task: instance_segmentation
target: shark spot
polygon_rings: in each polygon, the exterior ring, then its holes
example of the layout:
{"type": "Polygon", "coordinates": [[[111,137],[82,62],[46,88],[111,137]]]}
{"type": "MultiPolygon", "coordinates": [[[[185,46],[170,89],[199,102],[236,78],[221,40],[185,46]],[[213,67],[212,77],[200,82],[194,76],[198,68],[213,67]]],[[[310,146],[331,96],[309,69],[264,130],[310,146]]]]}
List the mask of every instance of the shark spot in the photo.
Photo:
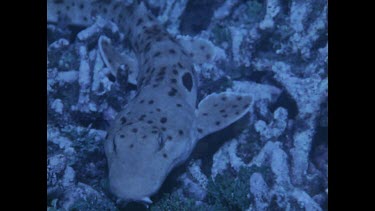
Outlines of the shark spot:
{"type": "Polygon", "coordinates": [[[82,4],[80,4],[79,7],[81,10],[84,9],[84,5],[82,4]]]}
{"type": "Polygon", "coordinates": [[[239,106],[237,105],[232,105],[232,108],[237,108],[239,106]]]}
{"type": "Polygon", "coordinates": [[[250,104],[246,104],[242,107],[244,108],[247,108],[250,104]]]}
{"type": "Polygon", "coordinates": [[[152,124],[154,122],[152,120],[148,120],[147,122],[148,124],[152,124]]]}
{"type": "Polygon", "coordinates": [[[153,57],[157,57],[161,55],[161,52],[157,51],[159,52],[156,52],[153,56],[153,57]]]}
{"type": "Polygon", "coordinates": [[[154,130],[150,132],[154,133],[152,134],[155,134],[159,131],[154,130]]]}
{"type": "Polygon", "coordinates": [[[182,50],[181,51],[183,55],[187,56],[187,55],[186,51],[182,50]]]}
{"type": "Polygon", "coordinates": [[[185,73],[182,78],[183,84],[188,91],[190,92],[192,88],[193,83],[191,74],[189,73],[185,73]]]}
{"type": "Polygon", "coordinates": [[[200,134],[201,133],[204,131],[200,128],[197,128],[197,130],[200,134]]]}
{"type": "Polygon", "coordinates": [[[121,120],[121,124],[125,124],[127,120],[126,119],[125,117],[121,117],[120,122],[121,120]]]}
{"type": "Polygon", "coordinates": [[[83,16],[83,20],[86,21],[89,19],[85,16],[84,18],[83,16]]]}
{"type": "Polygon", "coordinates": [[[160,75],[164,75],[166,70],[166,66],[164,66],[159,70],[161,71],[157,74],[160,75]]]}
{"type": "Polygon", "coordinates": [[[239,111],[236,111],[235,114],[238,115],[239,115],[239,111]]]}
{"type": "Polygon", "coordinates": [[[201,45],[200,48],[202,50],[206,49],[205,48],[205,46],[201,45]]]}
{"type": "Polygon", "coordinates": [[[213,107],[217,107],[218,105],[219,104],[214,104],[213,107]]]}
{"type": "Polygon", "coordinates": [[[220,125],[220,121],[216,121],[215,123],[218,127],[220,125]]]}
{"type": "Polygon", "coordinates": [[[156,83],[157,82],[159,82],[163,80],[164,79],[164,75],[162,75],[155,78],[156,83]]]}
{"type": "Polygon", "coordinates": [[[141,19],[140,17],[137,21],[136,25],[139,26],[143,21],[142,17],[141,19]]]}
{"type": "Polygon", "coordinates": [[[183,130],[180,130],[178,131],[179,135],[183,135],[183,130]]]}
{"type": "Polygon", "coordinates": [[[167,136],[168,141],[169,140],[172,140],[172,136],[168,135],[170,136],[167,136]]]}
{"type": "Polygon", "coordinates": [[[226,101],[227,98],[225,96],[221,98],[223,101],[226,101]]]}
{"type": "Polygon", "coordinates": [[[224,113],[225,111],[225,109],[223,109],[219,111],[221,112],[219,113],[224,113]]]}
{"type": "Polygon", "coordinates": [[[133,133],[137,133],[138,129],[137,128],[133,128],[132,131],[133,133]]]}
{"type": "Polygon", "coordinates": [[[72,4],[73,8],[75,6],[75,2],[72,2],[71,6],[72,4]]]}
{"type": "Polygon", "coordinates": [[[177,52],[173,49],[171,49],[169,51],[171,54],[175,54],[177,52]]]}
{"type": "Polygon", "coordinates": [[[135,146],[132,144],[128,147],[133,148],[135,146]]]}
{"type": "Polygon", "coordinates": [[[61,11],[59,9],[57,12],[58,15],[61,15],[61,11]]]}
{"type": "Polygon", "coordinates": [[[179,62],[176,64],[181,68],[183,68],[183,65],[179,62]]]}
{"type": "Polygon", "coordinates": [[[228,115],[226,114],[224,114],[223,117],[224,118],[228,117],[228,115]]]}
{"type": "Polygon", "coordinates": [[[164,127],[160,128],[163,130],[161,131],[166,131],[166,128],[164,127]]]}
{"type": "Polygon", "coordinates": [[[165,123],[167,122],[167,118],[166,117],[162,117],[160,120],[160,122],[164,124],[165,123]]]}
{"type": "Polygon", "coordinates": [[[114,4],[112,10],[116,10],[119,5],[120,4],[114,4]]]}
{"type": "Polygon", "coordinates": [[[113,146],[113,150],[116,154],[117,152],[117,147],[115,142],[115,138],[113,138],[112,141],[113,146]]]}
{"type": "Polygon", "coordinates": [[[208,113],[204,113],[201,115],[206,116],[208,115],[208,113]]]}
{"type": "Polygon", "coordinates": [[[173,72],[173,74],[178,75],[178,71],[175,69],[171,72],[173,72]]]}
{"type": "Polygon", "coordinates": [[[136,41],[134,44],[135,49],[139,49],[138,43],[136,41]]]}
{"type": "Polygon", "coordinates": [[[148,103],[149,105],[150,103],[150,105],[154,103],[153,99],[152,101],[151,99],[148,103]]]}
{"type": "Polygon", "coordinates": [[[143,135],[142,138],[144,139],[148,136],[145,135],[143,135]]]}
{"type": "Polygon", "coordinates": [[[158,87],[158,84],[155,84],[151,87],[155,88],[158,87]]]}
{"type": "Polygon", "coordinates": [[[176,106],[178,107],[182,107],[182,105],[177,103],[176,106]]]}
{"type": "Polygon", "coordinates": [[[210,54],[206,54],[206,58],[208,61],[211,57],[211,55],[210,54]]]}
{"type": "Polygon", "coordinates": [[[144,51],[147,52],[149,51],[151,47],[151,43],[149,41],[145,46],[144,51]]]}
{"type": "Polygon", "coordinates": [[[144,102],[144,100],[143,99],[138,103],[143,104],[144,102]]]}
{"type": "Polygon", "coordinates": [[[177,83],[177,80],[173,78],[169,81],[171,81],[171,83],[177,83]]]}
{"type": "Polygon", "coordinates": [[[239,95],[236,99],[239,101],[243,100],[242,99],[241,95],[240,97],[239,95]]]}
{"type": "Polygon", "coordinates": [[[141,121],[143,121],[146,116],[146,114],[145,116],[144,114],[140,116],[138,120],[141,121]]]}
{"type": "Polygon", "coordinates": [[[103,12],[105,15],[108,11],[107,8],[103,8],[103,12]]]}
{"type": "Polygon", "coordinates": [[[122,133],[120,136],[120,138],[124,138],[125,137],[122,133]]]}
{"type": "Polygon", "coordinates": [[[167,154],[165,153],[163,153],[163,157],[166,158],[167,158],[167,154]]]}
{"type": "Polygon", "coordinates": [[[148,59],[147,57],[144,61],[144,65],[148,63],[148,59]]]}
{"type": "Polygon", "coordinates": [[[66,7],[66,10],[69,10],[70,8],[70,6],[68,4],[66,7]]]}
{"type": "Polygon", "coordinates": [[[161,109],[160,108],[156,108],[157,113],[158,112],[161,112],[161,109]]]}
{"type": "Polygon", "coordinates": [[[169,96],[175,96],[177,92],[177,90],[176,89],[172,87],[170,91],[168,93],[169,96]]]}

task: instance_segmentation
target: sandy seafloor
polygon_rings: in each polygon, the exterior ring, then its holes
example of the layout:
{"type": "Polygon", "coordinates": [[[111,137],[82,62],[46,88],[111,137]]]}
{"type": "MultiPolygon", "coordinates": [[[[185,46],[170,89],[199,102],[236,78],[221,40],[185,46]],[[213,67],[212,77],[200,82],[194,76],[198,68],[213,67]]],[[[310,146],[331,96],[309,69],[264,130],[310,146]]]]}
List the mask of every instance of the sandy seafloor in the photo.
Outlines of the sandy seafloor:
{"type": "MultiPolygon", "coordinates": [[[[48,53],[47,70],[48,113],[47,118],[47,191],[48,197],[47,210],[262,210],[328,210],[328,196],[328,55],[327,0],[267,0],[205,0],[146,0],[148,7],[173,36],[182,35],[209,40],[215,47],[215,58],[212,62],[196,66],[199,79],[199,100],[212,92],[232,91],[251,94],[254,99],[249,114],[234,124],[201,140],[186,163],[172,171],[157,194],[151,197],[153,204],[146,208],[143,204],[132,202],[125,205],[108,192],[107,165],[103,144],[108,124],[136,93],[136,86],[122,84],[120,80],[113,82],[104,74],[107,70],[98,52],[97,40],[101,34],[110,37],[115,44],[122,43],[123,35],[117,29],[116,23],[107,22],[103,25],[98,24],[87,27],[69,26],[63,23],[47,23],[47,49],[48,53]]],[[[125,44],[118,44],[118,50],[132,54],[125,44]]]]}

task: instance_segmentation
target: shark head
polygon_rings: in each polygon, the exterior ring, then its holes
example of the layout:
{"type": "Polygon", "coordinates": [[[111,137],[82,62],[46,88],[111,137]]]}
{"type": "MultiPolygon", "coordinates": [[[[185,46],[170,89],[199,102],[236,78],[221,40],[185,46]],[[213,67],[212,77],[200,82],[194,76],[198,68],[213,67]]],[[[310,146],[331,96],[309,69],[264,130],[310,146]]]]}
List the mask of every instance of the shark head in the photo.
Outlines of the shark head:
{"type": "MultiPolygon", "coordinates": [[[[109,168],[109,180],[111,192],[120,198],[129,201],[141,201],[158,191],[166,177],[173,168],[188,157],[193,147],[195,136],[191,131],[191,126],[194,120],[193,116],[188,114],[193,114],[194,110],[181,115],[176,115],[170,106],[165,104],[165,100],[154,98],[147,98],[149,93],[147,91],[146,95],[139,95],[136,99],[129,103],[125,109],[117,117],[105,143],[105,151],[107,156],[109,168]],[[179,118],[184,119],[183,123],[179,118]]],[[[187,110],[189,106],[181,103],[181,107],[185,106],[187,110]]]]}

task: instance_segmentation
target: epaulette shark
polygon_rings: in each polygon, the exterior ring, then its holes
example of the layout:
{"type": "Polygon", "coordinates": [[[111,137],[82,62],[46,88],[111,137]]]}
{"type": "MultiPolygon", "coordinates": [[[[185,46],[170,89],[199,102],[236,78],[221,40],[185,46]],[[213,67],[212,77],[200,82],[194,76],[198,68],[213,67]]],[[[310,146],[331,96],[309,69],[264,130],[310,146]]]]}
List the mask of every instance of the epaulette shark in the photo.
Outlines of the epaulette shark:
{"type": "MultiPolygon", "coordinates": [[[[105,143],[105,152],[108,162],[110,191],[124,201],[137,201],[151,203],[150,196],[157,192],[172,169],[186,161],[197,142],[205,136],[228,126],[242,117],[249,111],[252,100],[252,96],[228,92],[214,93],[207,96],[197,105],[197,77],[193,64],[204,62],[213,56],[205,49],[210,47],[206,43],[192,40],[190,44],[186,40],[180,41],[169,34],[147,9],[143,3],[134,3],[129,6],[119,1],[92,1],[63,0],[59,1],[48,1],[47,13],[48,20],[54,22],[64,18],[74,24],[83,25],[93,24],[90,15],[100,14],[101,16],[117,23],[120,29],[129,40],[136,55],[138,64],[136,78],[137,92],[134,98],[130,100],[118,114],[110,128],[105,143]]],[[[108,38],[101,37],[98,44],[105,64],[112,70],[115,75],[122,70],[121,66],[127,63],[127,58],[114,51],[108,38]]]]}

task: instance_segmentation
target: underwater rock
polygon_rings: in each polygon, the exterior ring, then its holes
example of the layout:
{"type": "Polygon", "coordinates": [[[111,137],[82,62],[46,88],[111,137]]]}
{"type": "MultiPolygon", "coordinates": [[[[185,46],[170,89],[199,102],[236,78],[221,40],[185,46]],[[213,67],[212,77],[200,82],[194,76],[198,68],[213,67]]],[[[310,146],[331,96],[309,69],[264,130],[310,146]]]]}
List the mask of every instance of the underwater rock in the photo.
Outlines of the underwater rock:
{"type": "Polygon", "coordinates": [[[219,151],[214,154],[212,167],[211,172],[211,177],[216,177],[217,174],[219,174],[228,168],[228,165],[237,171],[239,170],[241,166],[245,166],[245,164],[236,154],[238,144],[238,140],[234,139],[233,140],[226,142],[219,150],[219,151]]]}
{"type": "Polygon", "coordinates": [[[267,0],[266,9],[266,13],[264,18],[259,24],[259,28],[262,30],[268,30],[274,28],[274,20],[275,16],[277,16],[281,9],[280,10],[279,0],[267,0]]]}
{"type": "Polygon", "coordinates": [[[183,188],[184,192],[188,192],[189,196],[196,199],[196,200],[201,201],[206,197],[207,193],[207,187],[208,179],[203,173],[201,170],[201,162],[202,161],[198,160],[191,163],[188,168],[188,172],[180,176],[179,179],[183,184],[183,188]]]}
{"type": "Polygon", "coordinates": [[[255,205],[256,210],[266,210],[267,206],[268,208],[269,198],[269,193],[270,191],[268,186],[262,176],[262,174],[255,172],[257,173],[253,173],[250,179],[250,191],[254,197],[255,205]]]}
{"type": "Polygon", "coordinates": [[[269,85],[265,84],[261,84],[248,81],[233,81],[233,85],[232,87],[227,89],[227,91],[230,91],[249,94],[253,97],[253,101],[256,102],[264,99],[271,102],[274,102],[277,98],[281,91],[280,89],[274,86],[269,85]]]}
{"type": "Polygon", "coordinates": [[[65,197],[60,201],[61,207],[67,210],[116,210],[115,204],[107,198],[104,193],[97,191],[91,187],[83,183],[79,183],[69,189],[68,189],[64,195],[65,197]]]}
{"type": "Polygon", "coordinates": [[[256,131],[260,134],[263,141],[266,141],[272,138],[272,139],[276,139],[281,135],[283,134],[287,126],[288,114],[287,110],[281,107],[280,107],[274,112],[273,116],[273,120],[268,125],[262,120],[258,120],[255,124],[254,126],[256,131]]]}
{"type": "Polygon", "coordinates": [[[47,127],[47,143],[50,142],[51,142],[59,146],[60,149],[64,150],[64,153],[68,155],[73,155],[75,152],[74,148],[72,146],[72,141],[66,137],[62,136],[57,128],[55,128],[47,127]]]}
{"type": "Polygon", "coordinates": [[[305,192],[301,190],[296,189],[292,192],[291,196],[295,198],[297,201],[300,207],[298,208],[304,209],[307,211],[320,211],[322,210],[320,206],[305,192]]]}
{"type": "Polygon", "coordinates": [[[55,99],[52,104],[51,107],[56,113],[62,114],[64,106],[61,100],[62,99],[55,99]]]}
{"type": "Polygon", "coordinates": [[[218,20],[226,18],[230,13],[232,9],[239,1],[237,0],[226,0],[214,13],[213,18],[218,20]]]}
{"type": "Polygon", "coordinates": [[[53,156],[52,156],[47,159],[47,196],[50,197],[56,197],[62,194],[63,190],[63,186],[61,183],[61,175],[64,175],[64,171],[66,167],[67,163],[67,161],[66,157],[62,154],[57,154],[53,156]]]}
{"type": "Polygon", "coordinates": [[[272,142],[268,141],[256,157],[254,157],[252,161],[249,165],[250,166],[255,165],[260,167],[263,166],[270,166],[273,174],[274,174],[276,184],[282,186],[288,187],[290,185],[289,168],[288,162],[287,159],[288,157],[286,153],[280,148],[281,144],[280,142],[272,142]]]}
{"type": "Polygon", "coordinates": [[[49,50],[58,50],[69,45],[70,44],[69,41],[63,38],[61,39],[60,39],[54,42],[49,45],[49,50]]]}
{"type": "Polygon", "coordinates": [[[65,83],[73,83],[79,80],[78,79],[79,72],[74,70],[72,70],[70,71],[58,72],[58,74],[56,78],[56,82],[59,82],[59,85],[63,85],[65,83]]]}
{"type": "MultiPolygon", "coordinates": [[[[167,1],[163,4],[158,3],[160,8],[161,13],[158,17],[158,19],[162,24],[166,23],[168,32],[172,34],[176,34],[179,32],[178,29],[180,25],[181,19],[181,17],[185,9],[188,2],[187,0],[176,0],[174,1],[167,1]],[[160,5],[163,5],[163,6],[160,7],[160,5]]],[[[154,1],[153,4],[155,5],[154,1]]]]}
{"type": "MultiPolygon", "coordinates": [[[[310,59],[312,55],[311,51],[316,41],[322,36],[327,36],[327,5],[325,5],[321,11],[313,9],[317,3],[313,1],[292,1],[290,10],[291,14],[290,19],[290,27],[294,29],[295,32],[290,38],[291,45],[294,53],[300,52],[303,59],[310,59]],[[309,18],[314,18],[313,21],[308,21],[309,18]]],[[[320,2],[317,4],[321,4],[320,2]]]]}

